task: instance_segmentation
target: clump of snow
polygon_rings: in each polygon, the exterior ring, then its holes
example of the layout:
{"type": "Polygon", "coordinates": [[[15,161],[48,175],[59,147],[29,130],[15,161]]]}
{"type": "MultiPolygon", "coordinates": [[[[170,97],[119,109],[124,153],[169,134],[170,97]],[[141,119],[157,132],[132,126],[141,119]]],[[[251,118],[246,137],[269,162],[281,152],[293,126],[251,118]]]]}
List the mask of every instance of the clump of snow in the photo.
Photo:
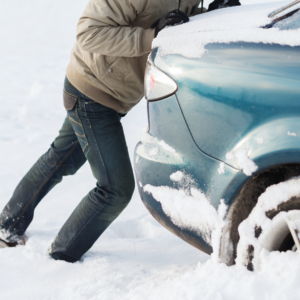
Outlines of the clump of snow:
{"type": "Polygon", "coordinates": [[[17,242],[21,241],[24,237],[25,239],[25,235],[21,236],[21,237],[18,235],[3,229],[1,229],[0,232],[0,239],[5,240],[3,241],[17,242]]]}
{"type": "Polygon", "coordinates": [[[297,134],[293,132],[288,131],[287,133],[290,137],[291,136],[297,137],[297,134]]]}
{"type": "MultiPolygon", "coordinates": [[[[156,137],[154,137],[147,132],[145,130],[140,137],[140,141],[145,144],[149,144],[158,145],[165,149],[167,151],[172,153],[176,153],[176,150],[169,145],[164,141],[163,140],[159,141],[158,140],[156,137]]],[[[158,152],[157,153],[158,155],[158,152]]]]}
{"type": "Polygon", "coordinates": [[[248,149],[240,149],[238,150],[233,152],[229,152],[226,154],[226,158],[229,160],[236,160],[238,164],[239,168],[241,168],[245,175],[250,176],[258,169],[258,166],[249,158],[248,153],[248,149]]]}
{"type": "Polygon", "coordinates": [[[217,170],[220,175],[225,173],[225,163],[224,162],[220,162],[220,164],[218,170],[217,170]]]}
{"type": "Polygon", "coordinates": [[[207,243],[211,244],[211,232],[215,229],[217,224],[219,221],[219,217],[216,210],[209,202],[205,195],[200,191],[194,188],[191,190],[192,196],[187,195],[185,191],[174,189],[166,186],[156,187],[148,184],[144,187],[144,191],[152,195],[157,201],[161,203],[163,211],[166,213],[177,226],[193,230],[200,234],[207,243]]]}
{"type": "Polygon", "coordinates": [[[258,263],[258,257],[263,246],[262,246],[261,242],[263,239],[264,235],[262,235],[257,239],[255,236],[255,227],[261,227],[264,234],[265,234],[272,230],[272,226],[276,218],[280,218],[284,216],[287,212],[281,212],[272,220],[266,217],[266,212],[277,208],[278,205],[285,202],[289,200],[293,197],[300,195],[300,177],[294,178],[284,182],[268,187],[264,193],[260,196],[256,205],[246,220],[241,223],[238,230],[240,236],[240,240],[237,251],[238,255],[236,262],[240,264],[245,264],[245,259],[244,255],[247,251],[248,245],[253,245],[255,250],[255,254],[256,260],[254,263],[258,263]]]}
{"type": "Polygon", "coordinates": [[[11,236],[10,235],[7,231],[2,229],[1,231],[0,229],[0,239],[5,240],[3,241],[8,241],[8,240],[11,236]]]}
{"type": "Polygon", "coordinates": [[[191,17],[189,22],[178,26],[166,28],[159,33],[157,38],[153,40],[152,48],[159,47],[162,55],[173,54],[179,54],[190,58],[201,57],[206,51],[205,46],[211,43],[249,42],[262,43],[266,43],[270,44],[275,43],[283,45],[300,46],[300,29],[290,30],[281,30],[277,28],[263,29],[262,27],[272,22],[268,15],[273,11],[284,5],[290,3],[290,0],[279,2],[263,3],[247,6],[240,6],[217,10],[193,17],[191,17]]]}
{"type": "Polygon", "coordinates": [[[139,180],[139,186],[142,187],[144,186],[142,184],[139,180]]]}
{"type": "Polygon", "coordinates": [[[268,187],[264,193],[259,197],[257,206],[256,207],[254,211],[264,209],[262,210],[266,211],[273,209],[276,209],[279,204],[285,202],[291,198],[291,197],[296,196],[300,194],[300,178],[294,178],[287,181],[279,183],[279,184],[268,187]]]}
{"type": "Polygon", "coordinates": [[[221,199],[217,212],[219,217],[219,221],[216,223],[216,227],[215,228],[212,232],[212,244],[213,252],[211,256],[212,261],[215,263],[219,263],[220,261],[219,253],[220,249],[220,244],[223,232],[223,229],[226,224],[225,217],[228,210],[228,207],[225,202],[224,199],[221,199]]]}
{"type": "Polygon", "coordinates": [[[259,144],[263,144],[264,142],[264,138],[260,137],[259,136],[256,140],[256,143],[259,144]]]}
{"type": "Polygon", "coordinates": [[[180,171],[178,171],[170,175],[170,178],[172,181],[179,182],[183,179],[184,175],[184,173],[180,171]]]}
{"type": "MultiPolygon", "coordinates": [[[[157,201],[161,203],[163,211],[166,213],[177,226],[193,230],[200,234],[205,241],[212,246],[213,250],[212,259],[216,264],[219,260],[219,250],[222,231],[225,224],[224,219],[228,208],[223,199],[221,200],[218,211],[212,206],[204,193],[200,190],[192,186],[190,190],[190,195],[188,195],[186,190],[179,190],[164,186],[159,187],[155,187],[148,184],[144,187],[144,191],[151,194],[157,201]]],[[[188,176],[177,172],[172,174],[175,179],[183,178],[188,176]]]]}
{"type": "Polygon", "coordinates": [[[174,186],[178,189],[183,190],[189,195],[190,193],[191,195],[194,190],[197,190],[195,181],[192,176],[182,171],[178,171],[170,175],[170,179],[174,182],[174,186]]]}
{"type": "Polygon", "coordinates": [[[218,214],[219,216],[222,220],[225,219],[226,214],[228,209],[228,204],[227,206],[224,199],[221,199],[220,204],[218,208],[218,214]]]}
{"type": "Polygon", "coordinates": [[[194,187],[191,187],[190,192],[193,198],[194,197],[195,199],[199,199],[200,201],[205,200],[209,202],[209,199],[207,199],[204,193],[200,190],[194,187]]]}
{"type": "Polygon", "coordinates": [[[154,156],[158,155],[159,151],[159,148],[157,147],[152,148],[151,150],[149,150],[148,154],[149,152],[149,156],[154,156]]]}
{"type": "Polygon", "coordinates": [[[172,153],[176,153],[176,150],[166,143],[166,142],[162,140],[159,142],[159,146],[160,145],[166,150],[172,153]]]}

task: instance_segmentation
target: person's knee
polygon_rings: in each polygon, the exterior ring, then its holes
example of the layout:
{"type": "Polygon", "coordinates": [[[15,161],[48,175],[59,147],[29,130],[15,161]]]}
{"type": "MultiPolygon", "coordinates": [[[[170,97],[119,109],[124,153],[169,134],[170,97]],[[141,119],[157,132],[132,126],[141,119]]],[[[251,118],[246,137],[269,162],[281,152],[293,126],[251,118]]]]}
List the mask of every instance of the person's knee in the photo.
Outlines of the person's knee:
{"type": "Polygon", "coordinates": [[[117,185],[115,185],[112,189],[112,194],[115,195],[116,202],[118,203],[118,206],[124,206],[124,208],[128,205],[131,199],[134,192],[135,186],[135,184],[134,177],[128,176],[127,178],[119,181],[117,185]]]}
{"type": "Polygon", "coordinates": [[[101,185],[99,181],[94,189],[90,191],[89,196],[89,200],[97,206],[101,207],[106,204],[114,206],[118,206],[118,207],[123,209],[127,206],[131,199],[134,192],[135,186],[135,182],[133,174],[127,174],[127,177],[114,178],[114,180],[110,182],[106,185],[101,185]]]}
{"type": "Polygon", "coordinates": [[[116,202],[117,202],[119,206],[123,206],[126,207],[130,201],[134,192],[135,186],[135,182],[133,174],[127,174],[129,175],[124,178],[118,180],[117,184],[113,185],[111,193],[115,196],[116,202]]]}
{"type": "Polygon", "coordinates": [[[128,181],[124,187],[124,200],[127,201],[127,205],[131,199],[134,192],[135,186],[135,181],[133,175],[132,176],[128,181]]]}

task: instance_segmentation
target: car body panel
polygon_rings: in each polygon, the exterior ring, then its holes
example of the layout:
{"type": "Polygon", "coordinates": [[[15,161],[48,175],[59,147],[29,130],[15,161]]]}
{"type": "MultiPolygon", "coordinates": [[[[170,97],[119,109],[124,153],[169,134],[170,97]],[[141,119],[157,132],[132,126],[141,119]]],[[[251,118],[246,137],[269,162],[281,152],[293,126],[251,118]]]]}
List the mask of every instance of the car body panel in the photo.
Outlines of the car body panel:
{"type": "MultiPolygon", "coordinates": [[[[178,87],[177,96],[184,116],[193,137],[200,149],[207,154],[225,162],[234,167],[240,168],[236,161],[230,160],[226,157],[227,153],[243,147],[247,149],[249,157],[256,162],[262,157],[271,152],[276,152],[282,159],[282,153],[287,153],[286,159],[290,162],[289,152],[300,148],[300,128],[298,119],[300,111],[300,47],[246,43],[234,43],[230,44],[215,44],[206,46],[208,52],[199,59],[189,59],[176,55],[161,57],[158,52],[154,52],[154,64],[177,81],[178,87]],[[289,136],[287,132],[296,133],[299,137],[289,136]],[[264,139],[263,145],[258,143],[257,138],[264,139]]],[[[300,162],[300,156],[294,158],[293,162],[300,162]]],[[[285,163],[284,159],[277,163],[285,163]]],[[[266,166],[261,164],[260,169],[266,166]]]]}

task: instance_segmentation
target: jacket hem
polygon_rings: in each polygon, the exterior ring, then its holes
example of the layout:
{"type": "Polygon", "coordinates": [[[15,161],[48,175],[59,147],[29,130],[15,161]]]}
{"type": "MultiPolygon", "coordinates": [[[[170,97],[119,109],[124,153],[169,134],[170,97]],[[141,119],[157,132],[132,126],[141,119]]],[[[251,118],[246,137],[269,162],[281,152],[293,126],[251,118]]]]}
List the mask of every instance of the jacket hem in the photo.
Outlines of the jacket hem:
{"type": "Polygon", "coordinates": [[[131,109],[125,108],[122,104],[122,102],[116,99],[98,88],[91,83],[74,68],[70,62],[68,66],[66,71],[66,75],[71,84],[82,93],[93,100],[120,113],[125,114],[131,109]]]}

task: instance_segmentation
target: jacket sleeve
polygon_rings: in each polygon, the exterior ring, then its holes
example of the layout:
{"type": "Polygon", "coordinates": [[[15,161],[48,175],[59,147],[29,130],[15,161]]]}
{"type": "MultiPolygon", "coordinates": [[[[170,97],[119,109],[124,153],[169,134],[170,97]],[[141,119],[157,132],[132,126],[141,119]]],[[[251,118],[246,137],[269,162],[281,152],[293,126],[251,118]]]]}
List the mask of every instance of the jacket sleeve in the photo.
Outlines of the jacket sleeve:
{"type": "Polygon", "coordinates": [[[141,13],[146,5],[146,0],[90,0],[85,9],[77,25],[77,42],[82,49],[89,52],[112,56],[133,57],[140,56],[151,51],[151,46],[154,35],[154,29],[144,29],[140,27],[134,27],[130,26],[135,20],[137,15],[141,13]]]}

